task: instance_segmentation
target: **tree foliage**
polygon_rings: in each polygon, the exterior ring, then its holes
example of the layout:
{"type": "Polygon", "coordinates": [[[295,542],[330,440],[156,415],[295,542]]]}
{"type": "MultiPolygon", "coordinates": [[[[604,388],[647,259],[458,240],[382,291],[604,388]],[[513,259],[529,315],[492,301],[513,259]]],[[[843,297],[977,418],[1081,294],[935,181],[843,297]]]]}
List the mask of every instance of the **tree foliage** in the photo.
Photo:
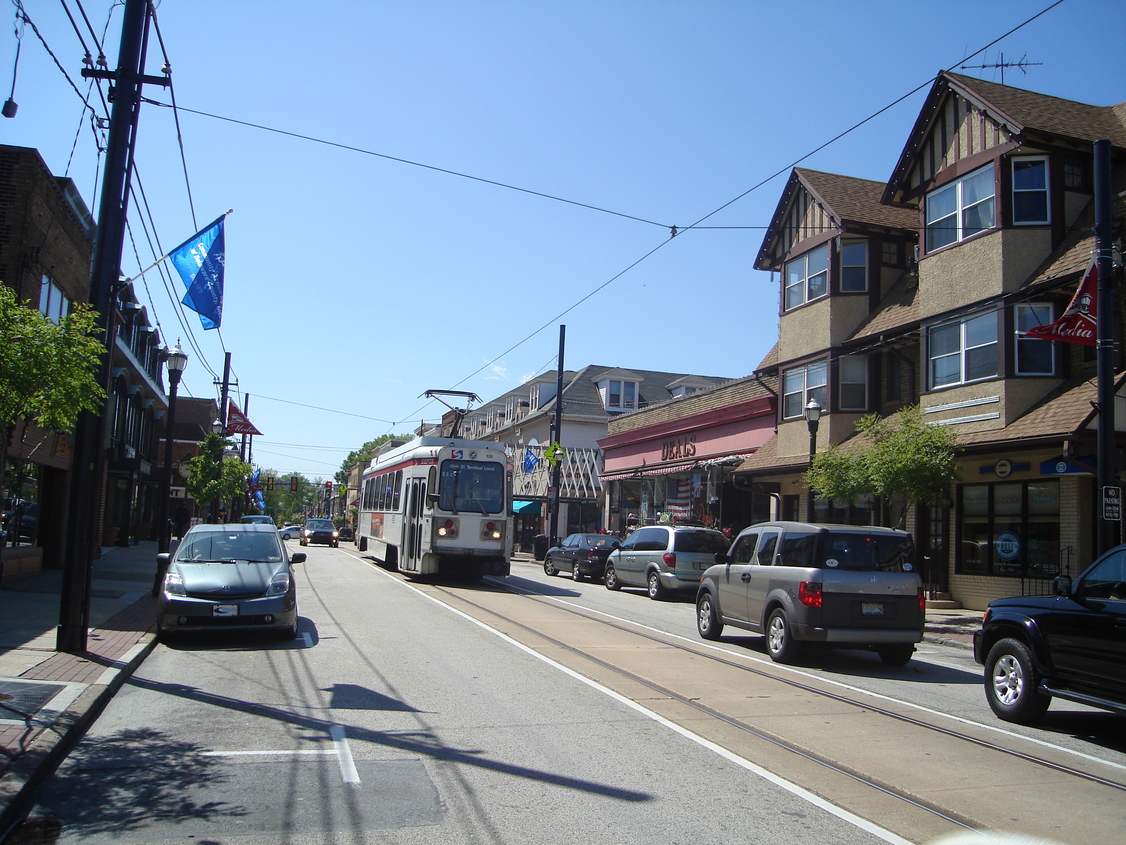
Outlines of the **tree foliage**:
{"type": "Polygon", "coordinates": [[[369,441],[358,449],[349,453],[344,460],[339,471],[335,474],[334,479],[338,484],[346,484],[348,476],[357,463],[370,461],[375,452],[385,443],[391,440],[399,440],[408,441],[414,438],[411,434],[386,434],[369,441]]]}
{"type": "Polygon", "coordinates": [[[235,447],[233,442],[215,433],[208,433],[200,445],[200,454],[188,459],[184,463],[191,472],[185,483],[185,487],[197,504],[203,507],[217,500],[224,503],[245,496],[248,487],[251,470],[250,465],[236,457],[225,457],[224,452],[235,447]]]}
{"type": "Polygon", "coordinates": [[[957,478],[956,460],[958,447],[953,433],[948,428],[927,425],[918,405],[903,409],[896,417],[866,416],[857,421],[856,428],[862,437],[861,445],[853,444],[848,448],[831,447],[816,455],[806,476],[806,483],[818,497],[851,503],[862,495],[875,495],[889,504],[896,503],[927,505],[941,501],[957,478]]]}
{"type": "Polygon", "coordinates": [[[50,431],[65,432],[73,429],[81,412],[99,410],[106,393],[98,383],[97,375],[104,348],[96,322],[96,313],[84,304],[77,304],[70,314],[56,323],[37,310],[22,304],[12,289],[0,283],[0,439],[0,471],[15,424],[24,418],[50,431]]]}

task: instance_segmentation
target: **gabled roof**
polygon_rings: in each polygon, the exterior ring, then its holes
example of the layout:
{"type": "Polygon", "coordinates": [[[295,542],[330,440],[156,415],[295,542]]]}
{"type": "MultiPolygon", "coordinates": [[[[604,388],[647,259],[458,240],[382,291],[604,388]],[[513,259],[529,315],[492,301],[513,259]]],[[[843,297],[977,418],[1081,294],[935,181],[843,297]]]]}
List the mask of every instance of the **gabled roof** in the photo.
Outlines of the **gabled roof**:
{"type": "Polygon", "coordinates": [[[916,236],[918,221],[914,211],[880,204],[885,185],[881,182],[796,167],[792,172],[775,210],[754,266],[761,270],[773,269],[777,264],[776,246],[795,198],[803,189],[820,205],[842,232],[893,231],[908,237],[916,236]]]}
{"type": "Polygon", "coordinates": [[[959,96],[977,108],[1011,137],[1036,138],[1042,141],[1069,142],[1088,145],[1095,140],[1106,139],[1116,146],[1126,148],[1126,103],[1109,106],[1094,106],[943,71],[937,76],[899,158],[883,194],[883,203],[904,202],[903,191],[916,155],[921,148],[948,95],[959,96]]]}

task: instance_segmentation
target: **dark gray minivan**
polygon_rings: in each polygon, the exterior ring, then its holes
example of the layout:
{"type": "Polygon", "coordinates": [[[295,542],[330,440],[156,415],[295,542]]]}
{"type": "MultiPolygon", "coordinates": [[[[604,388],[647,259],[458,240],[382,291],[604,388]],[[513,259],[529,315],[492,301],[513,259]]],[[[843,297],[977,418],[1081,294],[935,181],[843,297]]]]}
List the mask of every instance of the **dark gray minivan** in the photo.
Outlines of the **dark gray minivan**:
{"type": "Polygon", "coordinates": [[[701,637],[717,640],[725,624],[765,634],[768,654],[777,662],[792,662],[805,642],[876,650],[887,665],[906,665],[923,634],[925,603],[922,584],[915,567],[913,541],[908,532],[879,527],[779,522],[754,524],[740,532],[726,556],[703,573],[697,595],[697,625],[701,637]]]}

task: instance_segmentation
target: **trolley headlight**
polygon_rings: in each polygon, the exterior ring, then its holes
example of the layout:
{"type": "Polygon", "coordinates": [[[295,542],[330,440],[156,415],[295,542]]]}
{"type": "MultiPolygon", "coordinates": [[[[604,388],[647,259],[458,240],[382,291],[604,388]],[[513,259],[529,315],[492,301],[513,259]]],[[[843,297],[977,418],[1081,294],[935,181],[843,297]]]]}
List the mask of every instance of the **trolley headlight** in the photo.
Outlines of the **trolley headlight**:
{"type": "Polygon", "coordinates": [[[436,529],[437,536],[444,539],[456,538],[458,534],[458,521],[452,518],[447,518],[438,522],[436,529]]]}
{"type": "Polygon", "coordinates": [[[486,521],[482,526],[481,540],[500,540],[503,536],[503,525],[492,521],[486,521]]]}

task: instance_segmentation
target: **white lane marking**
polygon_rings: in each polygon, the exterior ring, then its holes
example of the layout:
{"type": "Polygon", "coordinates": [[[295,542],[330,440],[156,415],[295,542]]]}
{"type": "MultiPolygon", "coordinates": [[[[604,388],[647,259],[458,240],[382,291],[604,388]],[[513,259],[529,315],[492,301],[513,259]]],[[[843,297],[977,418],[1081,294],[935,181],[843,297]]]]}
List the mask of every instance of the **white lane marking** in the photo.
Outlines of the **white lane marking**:
{"type": "Polygon", "coordinates": [[[694,646],[720,652],[726,655],[765,665],[781,672],[785,672],[848,691],[916,710],[931,716],[943,717],[960,724],[980,728],[1013,739],[1022,740],[1057,752],[1069,754],[1084,760],[1101,764],[1126,772],[1126,765],[1051,743],[1047,741],[1017,733],[998,726],[935,710],[925,706],[868,690],[788,666],[775,663],[767,659],[726,649],[716,645],[655,628],[553,596],[520,589],[498,580],[498,585],[517,593],[556,601],[605,618],[688,643],[694,646]]]}
{"type": "Polygon", "coordinates": [[[329,731],[334,743],[344,783],[359,784],[360,779],[351,754],[346,737],[345,730],[342,726],[332,726],[329,731]]]}
{"type": "Polygon", "coordinates": [[[311,634],[307,631],[302,632],[302,638],[304,642],[306,648],[312,648],[313,644],[311,634]]]}
{"type": "Polygon", "coordinates": [[[338,753],[335,749],[314,749],[239,751],[222,751],[200,752],[199,756],[208,757],[268,756],[334,756],[338,753]]]}
{"type": "Polygon", "coordinates": [[[412,585],[393,579],[438,605],[493,634],[502,640],[658,723],[752,773],[832,815],[893,845],[912,845],[909,841],[854,814],[832,804],[800,786],[782,778],[742,757],[667,719],[626,697],[537,652],[507,635],[421,591],[412,585]]]}

